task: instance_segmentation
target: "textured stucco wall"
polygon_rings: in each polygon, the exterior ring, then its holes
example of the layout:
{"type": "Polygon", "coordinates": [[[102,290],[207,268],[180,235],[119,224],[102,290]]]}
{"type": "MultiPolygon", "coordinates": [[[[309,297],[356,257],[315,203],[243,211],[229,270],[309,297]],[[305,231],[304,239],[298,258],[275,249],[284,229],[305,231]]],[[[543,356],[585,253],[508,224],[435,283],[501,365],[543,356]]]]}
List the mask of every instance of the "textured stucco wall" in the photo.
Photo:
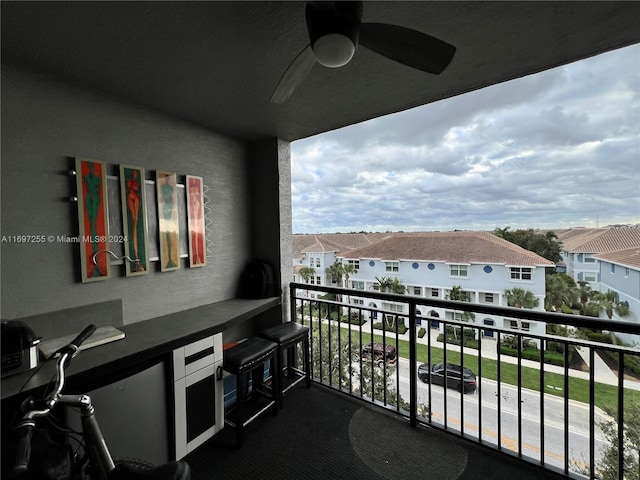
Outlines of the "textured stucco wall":
{"type": "MultiPolygon", "coordinates": [[[[203,176],[210,200],[209,254],[206,267],[190,269],[186,259],[182,259],[180,271],[160,273],[157,262],[153,262],[148,275],[126,278],[123,265],[112,267],[112,279],[82,284],[79,277],[79,245],[60,242],[26,243],[4,242],[1,246],[1,315],[6,320],[121,299],[124,324],[131,323],[188,308],[235,297],[237,282],[243,265],[252,254],[249,178],[250,146],[191,124],[125,103],[19,68],[2,65],[2,93],[1,234],[8,237],[17,235],[78,236],[77,207],[67,199],[76,192],[74,179],[66,173],[73,165],[73,157],[82,156],[107,162],[111,174],[117,174],[117,166],[121,163],[145,167],[148,179],[154,179],[156,169],[175,171],[180,175],[189,174],[203,176]]],[[[265,209],[261,215],[271,215],[265,209]]]]}

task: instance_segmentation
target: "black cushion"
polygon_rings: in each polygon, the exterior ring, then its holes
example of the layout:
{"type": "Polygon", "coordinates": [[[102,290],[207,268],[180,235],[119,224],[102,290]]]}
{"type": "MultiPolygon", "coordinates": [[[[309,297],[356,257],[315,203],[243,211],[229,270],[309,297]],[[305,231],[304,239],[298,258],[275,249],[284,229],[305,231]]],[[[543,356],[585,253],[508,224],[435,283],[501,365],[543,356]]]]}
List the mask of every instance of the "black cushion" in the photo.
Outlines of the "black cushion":
{"type": "Polygon", "coordinates": [[[271,353],[277,348],[277,344],[262,338],[256,337],[251,337],[245,341],[231,348],[224,351],[223,364],[225,370],[236,370],[242,367],[247,366],[267,355],[271,353]]]}
{"type": "Polygon", "coordinates": [[[267,329],[261,332],[260,336],[271,341],[279,343],[286,343],[294,339],[307,335],[309,330],[309,327],[293,322],[287,322],[267,329]]]}

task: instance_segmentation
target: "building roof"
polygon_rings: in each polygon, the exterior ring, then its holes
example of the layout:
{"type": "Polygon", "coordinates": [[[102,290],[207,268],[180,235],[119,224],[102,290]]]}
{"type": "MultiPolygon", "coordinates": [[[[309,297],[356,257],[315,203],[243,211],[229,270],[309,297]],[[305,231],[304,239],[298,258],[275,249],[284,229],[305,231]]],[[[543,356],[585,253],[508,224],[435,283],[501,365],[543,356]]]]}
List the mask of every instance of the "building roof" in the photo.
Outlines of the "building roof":
{"type": "Polygon", "coordinates": [[[562,243],[564,251],[579,253],[603,253],[610,252],[637,247],[640,247],[640,228],[635,227],[596,228],[575,229],[558,234],[558,238],[562,243]]]}
{"type": "Polygon", "coordinates": [[[351,250],[371,245],[376,242],[393,234],[387,233],[350,233],[346,234],[336,233],[331,234],[299,234],[293,235],[293,258],[300,259],[306,254],[314,253],[335,252],[337,256],[342,256],[351,250]]]}
{"type": "Polygon", "coordinates": [[[480,231],[465,231],[463,232],[440,232],[400,233],[392,234],[387,238],[368,246],[346,252],[341,256],[350,259],[373,258],[392,261],[408,260],[437,261],[451,263],[485,263],[527,266],[553,266],[554,263],[536,254],[507,241],[497,237],[491,233],[480,231]]]}
{"type": "Polygon", "coordinates": [[[594,258],[616,264],[635,269],[640,271],[640,248],[632,248],[599,254],[594,256],[594,258]]]}

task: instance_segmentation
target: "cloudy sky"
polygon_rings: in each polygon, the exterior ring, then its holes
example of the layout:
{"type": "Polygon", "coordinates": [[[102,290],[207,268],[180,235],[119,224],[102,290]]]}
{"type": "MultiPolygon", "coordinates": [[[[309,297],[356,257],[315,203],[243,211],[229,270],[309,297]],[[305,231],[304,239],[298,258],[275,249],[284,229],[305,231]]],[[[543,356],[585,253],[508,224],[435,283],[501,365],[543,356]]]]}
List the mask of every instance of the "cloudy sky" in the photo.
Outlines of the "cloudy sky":
{"type": "Polygon", "coordinates": [[[291,143],[293,233],[349,232],[356,231],[444,231],[456,229],[537,228],[593,227],[625,223],[640,223],[640,46],[635,45],[548,71],[291,143]]]}

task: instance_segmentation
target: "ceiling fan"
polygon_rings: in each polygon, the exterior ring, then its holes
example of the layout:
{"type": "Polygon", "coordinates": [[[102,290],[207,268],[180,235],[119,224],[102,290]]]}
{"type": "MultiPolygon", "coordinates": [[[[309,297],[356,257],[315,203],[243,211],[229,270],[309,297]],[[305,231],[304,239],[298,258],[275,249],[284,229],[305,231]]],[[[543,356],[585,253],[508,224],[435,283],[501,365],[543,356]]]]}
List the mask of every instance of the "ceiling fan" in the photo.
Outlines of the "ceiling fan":
{"type": "Polygon", "coordinates": [[[439,74],[449,65],[456,51],[454,46],[427,34],[404,27],[379,23],[362,23],[363,1],[309,1],[306,5],[305,15],[310,42],[294,59],[282,76],[271,98],[272,103],[284,103],[290,98],[296,88],[310,71],[316,62],[326,67],[335,68],[345,65],[352,59],[358,44],[392,60],[428,73],[439,74]]]}

